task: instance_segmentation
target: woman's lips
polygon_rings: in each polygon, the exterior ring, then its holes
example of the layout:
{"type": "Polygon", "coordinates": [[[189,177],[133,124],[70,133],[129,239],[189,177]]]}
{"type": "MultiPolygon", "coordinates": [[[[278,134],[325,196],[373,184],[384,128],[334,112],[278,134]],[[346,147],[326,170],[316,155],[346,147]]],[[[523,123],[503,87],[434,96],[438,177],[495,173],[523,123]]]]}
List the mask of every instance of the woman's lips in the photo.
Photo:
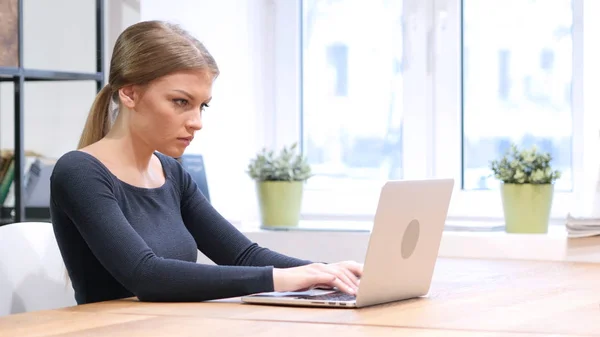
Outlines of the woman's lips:
{"type": "Polygon", "coordinates": [[[186,145],[184,146],[189,146],[191,142],[193,139],[193,137],[182,137],[177,139],[184,144],[186,145]]]}

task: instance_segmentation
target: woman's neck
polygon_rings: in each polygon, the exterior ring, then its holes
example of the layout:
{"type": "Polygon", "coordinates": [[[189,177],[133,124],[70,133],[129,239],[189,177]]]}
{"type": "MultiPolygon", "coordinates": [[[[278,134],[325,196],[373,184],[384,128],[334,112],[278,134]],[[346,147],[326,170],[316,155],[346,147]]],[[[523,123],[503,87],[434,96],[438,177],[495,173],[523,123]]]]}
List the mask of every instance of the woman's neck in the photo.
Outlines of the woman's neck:
{"type": "Polygon", "coordinates": [[[151,161],[154,151],[150,146],[141,139],[137,137],[131,132],[118,127],[113,127],[102,141],[104,142],[104,146],[111,150],[110,156],[115,159],[120,161],[121,164],[135,169],[143,174],[148,173],[151,161]]]}

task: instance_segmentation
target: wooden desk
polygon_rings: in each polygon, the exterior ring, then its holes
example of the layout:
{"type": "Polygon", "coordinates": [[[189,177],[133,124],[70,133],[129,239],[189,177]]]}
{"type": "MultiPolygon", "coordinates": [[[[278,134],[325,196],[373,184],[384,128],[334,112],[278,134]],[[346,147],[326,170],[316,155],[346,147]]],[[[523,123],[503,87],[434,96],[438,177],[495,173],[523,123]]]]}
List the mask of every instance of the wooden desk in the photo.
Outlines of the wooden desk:
{"type": "Polygon", "coordinates": [[[0,336],[4,337],[21,336],[51,336],[58,335],[90,329],[106,327],[121,323],[145,320],[155,316],[116,314],[112,314],[99,312],[68,312],[57,310],[49,310],[47,311],[41,311],[17,314],[0,317],[0,336]]]}
{"type": "MultiPolygon", "coordinates": [[[[429,297],[360,309],[334,309],[281,307],[240,304],[239,298],[203,303],[143,303],[133,299],[91,304],[51,311],[50,315],[89,314],[108,315],[94,317],[87,332],[93,336],[105,333],[115,335],[121,331],[128,331],[126,336],[144,335],[142,331],[151,331],[160,336],[175,332],[185,335],[186,331],[199,333],[201,326],[220,327],[224,330],[218,334],[227,336],[248,335],[255,329],[263,336],[282,335],[300,336],[320,332],[342,333],[351,336],[417,335],[430,336],[435,334],[469,336],[468,330],[475,336],[499,336],[521,334],[529,336],[542,335],[565,335],[600,336],[600,264],[556,262],[515,261],[463,259],[439,259],[429,297]],[[94,326],[103,316],[110,320],[107,327],[94,326]],[[159,328],[161,321],[165,328],[159,328]]],[[[21,320],[36,320],[36,312],[22,315],[21,320]]],[[[8,323],[0,318],[0,329],[8,323]]],[[[77,327],[86,325],[78,320],[77,327]]],[[[86,316],[77,316],[85,320],[86,316]]]]}
{"type": "Polygon", "coordinates": [[[431,337],[435,336],[454,337],[536,337],[547,336],[542,334],[517,334],[497,332],[482,332],[455,330],[442,330],[418,328],[387,327],[356,325],[346,325],[274,321],[222,319],[181,316],[147,316],[122,314],[82,313],[59,311],[20,314],[0,320],[0,336],[39,337],[102,337],[106,336],[117,337],[188,336],[219,336],[232,337],[236,336],[287,337],[301,337],[318,335],[356,337],[431,337]]]}

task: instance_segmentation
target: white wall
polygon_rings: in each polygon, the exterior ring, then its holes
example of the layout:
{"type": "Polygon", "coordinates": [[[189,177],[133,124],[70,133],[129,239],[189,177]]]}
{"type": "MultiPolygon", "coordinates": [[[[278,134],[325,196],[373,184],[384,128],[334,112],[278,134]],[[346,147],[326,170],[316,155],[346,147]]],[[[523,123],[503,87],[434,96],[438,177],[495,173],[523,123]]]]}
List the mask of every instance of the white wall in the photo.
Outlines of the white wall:
{"type": "MultiPolygon", "coordinates": [[[[24,66],[30,68],[93,72],[95,67],[94,52],[95,48],[94,21],[94,1],[61,0],[59,5],[39,0],[24,1],[24,66]]],[[[69,83],[27,82],[25,86],[25,148],[51,156],[57,156],[76,146],[78,134],[85,119],[86,110],[94,96],[95,86],[94,82],[69,83]]],[[[0,106],[1,139],[0,146],[13,148],[13,108],[13,83],[3,83],[1,87],[0,106]]]]}
{"type": "Polygon", "coordinates": [[[140,0],[141,20],[161,19],[180,24],[205,44],[210,53],[214,56],[222,72],[214,84],[212,102],[204,115],[204,128],[189,149],[188,153],[200,153],[204,155],[211,198],[216,208],[232,221],[256,217],[256,201],[253,184],[245,172],[249,159],[270,139],[264,124],[273,113],[274,72],[273,25],[273,2],[265,0],[229,0],[225,1],[203,0],[140,0]]]}
{"type": "MultiPolygon", "coordinates": [[[[181,24],[204,43],[216,59],[221,69],[221,74],[214,86],[212,104],[205,114],[204,122],[205,126],[187,152],[205,154],[210,191],[213,204],[232,222],[256,218],[257,209],[253,183],[244,172],[249,160],[263,144],[273,141],[273,135],[266,133],[265,122],[273,119],[274,107],[273,93],[274,87],[273,2],[266,0],[247,1],[243,0],[213,1],[107,0],[105,17],[106,55],[105,62],[107,75],[113,44],[124,28],[140,20],[161,19],[181,24]]],[[[95,71],[95,28],[93,0],[58,0],[51,3],[40,0],[27,0],[24,11],[25,66],[30,68],[91,72],[95,71]]],[[[95,82],[32,82],[26,84],[25,109],[25,148],[55,158],[75,148],[95,94],[95,82]]],[[[13,83],[1,83],[0,88],[0,148],[13,148],[13,83]]]]}
{"type": "MultiPolygon", "coordinates": [[[[28,68],[66,71],[95,72],[95,0],[55,0],[51,2],[40,0],[26,0],[24,4],[24,66],[28,68]]],[[[80,82],[26,82],[25,89],[24,116],[25,114],[24,135],[26,149],[36,151],[50,157],[58,157],[68,151],[75,149],[89,109],[95,96],[96,88],[95,83],[90,80],[80,82]]],[[[108,65],[112,45],[118,34],[126,26],[139,20],[139,9],[135,8],[137,1],[107,0],[105,9],[106,63],[108,65]]],[[[14,148],[14,117],[13,84],[4,82],[0,86],[0,148],[14,148]]]]}

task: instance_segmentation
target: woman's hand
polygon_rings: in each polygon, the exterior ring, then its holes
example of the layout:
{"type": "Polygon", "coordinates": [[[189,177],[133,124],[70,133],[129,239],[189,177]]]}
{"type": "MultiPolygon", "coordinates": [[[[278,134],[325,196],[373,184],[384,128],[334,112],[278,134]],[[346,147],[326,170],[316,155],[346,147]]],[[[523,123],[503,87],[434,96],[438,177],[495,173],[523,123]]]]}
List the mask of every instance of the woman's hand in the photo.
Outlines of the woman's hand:
{"type": "Polygon", "coordinates": [[[345,261],[331,264],[314,263],[304,266],[281,269],[273,269],[274,290],[278,292],[289,291],[299,291],[319,287],[337,288],[342,291],[355,296],[362,275],[363,265],[353,261],[345,261]]]}

